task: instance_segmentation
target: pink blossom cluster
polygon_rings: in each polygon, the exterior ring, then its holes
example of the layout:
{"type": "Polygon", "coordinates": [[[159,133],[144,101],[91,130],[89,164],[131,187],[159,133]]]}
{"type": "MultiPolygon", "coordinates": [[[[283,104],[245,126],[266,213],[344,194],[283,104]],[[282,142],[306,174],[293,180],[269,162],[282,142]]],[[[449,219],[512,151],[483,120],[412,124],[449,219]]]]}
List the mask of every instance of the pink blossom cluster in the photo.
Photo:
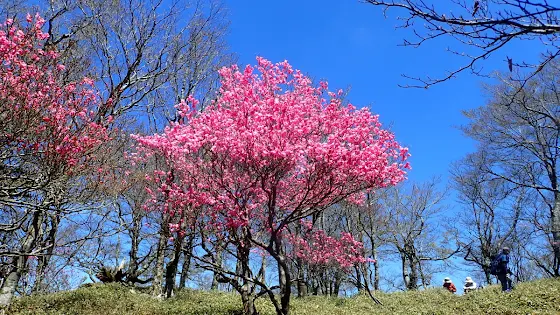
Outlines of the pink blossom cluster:
{"type": "Polygon", "coordinates": [[[358,241],[349,233],[344,232],[340,233],[340,239],[327,235],[326,231],[314,229],[308,224],[306,230],[302,235],[291,234],[287,237],[293,248],[292,256],[299,258],[306,262],[312,266],[333,266],[345,269],[361,263],[368,262],[364,255],[363,243],[358,241]]]}
{"type": "Polygon", "coordinates": [[[99,103],[99,96],[91,89],[92,81],[86,78],[79,82],[63,83],[62,76],[66,68],[57,62],[58,54],[52,49],[45,48],[45,40],[50,36],[41,30],[45,20],[38,15],[34,17],[28,14],[27,18],[28,28],[21,29],[10,19],[5,24],[5,30],[0,30],[0,57],[3,61],[0,65],[0,116],[2,123],[0,130],[2,148],[11,148],[12,155],[38,154],[53,162],[60,162],[72,167],[82,164],[88,152],[108,138],[106,128],[94,121],[94,111],[99,103]]]}
{"type": "MultiPolygon", "coordinates": [[[[134,137],[138,142],[138,151],[134,159],[143,159],[155,155],[164,158],[166,167],[173,170],[173,179],[159,171],[149,177],[159,189],[149,191],[153,196],[147,207],[174,214],[189,209],[203,208],[201,213],[208,227],[225,236],[240,228],[250,228],[253,235],[261,235],[264,240],[267,234],[282,230],[287,225],[350,196],[357,200],[363,191],[394,185],[403,180],[408,164],[408,150],[399,145],[392,134],[382,128],[377,116],[364,109],[357,109],[351,105],[343,105],[340,94],[329,92],[327,83],[323,82],[316,87],[311,80],[285,62],[274,64],[262,58],[257,58],[257,66],[247,66],[241,71],[236,65],[220,69],[222,84],[216,101],[201,112],[195,112],[197,101],[191,97],[177,106],[182,118],[180,122],[168,125],[162,134],[134,137]]],[[[339,241],[341,245],[359,247],[350,241],[349,236],[343,235],[339,241]]]]}

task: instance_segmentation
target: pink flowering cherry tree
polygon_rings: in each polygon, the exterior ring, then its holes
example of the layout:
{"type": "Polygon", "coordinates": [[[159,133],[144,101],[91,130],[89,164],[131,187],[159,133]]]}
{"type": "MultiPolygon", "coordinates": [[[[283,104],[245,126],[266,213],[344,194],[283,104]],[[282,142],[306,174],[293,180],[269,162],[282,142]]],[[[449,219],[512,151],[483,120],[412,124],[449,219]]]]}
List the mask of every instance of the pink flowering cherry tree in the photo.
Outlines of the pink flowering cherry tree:
{"type": "Polygon", "coordinates": [[[88,166],[93,153],[101,143],[109,139],[106,127],[93,120],[94,112],[99,103],[99,97],[91,87],[92,82],[86,78],[79,82],[67,82],[63,81],[65,67],[57,62],[58,54],[53,50],[46,50],[44,46],[48,35],[41,30],[45,21],[38,15],[27,15],[26,27],[21,28],[10,19],[0,27],[0,142],[0,233],[7,242],[0,244],[0,257],[10,257],[6,263],[8,267],[0,288],[0,306],[9,304],[30,256],[39,255],[44,258],[43,251],[52,251],[51,232],[55,233],[61,217],[59,206],[64,198],[62,192],[71,190],[67,186],[71,178],[88,166]]]}
{"type": "Polygon", "coordinates": [[[178,105],[181,120],[166,127],[164,133],[147,136],[136,136],[138,143],[138,159],[153,155],[164,158],[172,172],[156,172],[152,178],[161,187],[156,191],[150,191],[153,197],[147,206],[175,215],[182,215],[186,212],[196,213],[203,226],[202,243],[212,240],[223,248],[228,247],[238,263],[235,271],[228,271],[213,260],[203,260],[208,266],[219,273],[223,282],[229,283],[241,294],[245,314],[256,314],[254,299],[261,293],[268,294],[278,314],[288,314],[292,283],[286,246],[297,246],[302,258],[348,266],[363,259],[360,255],[347,255],[341,246],[353,246],[358,254],[360,245],[349,235],[343,235],[340,240],[331,239],[325,246],[308,246],[292,231],[294,225],[321,212],[328,207],[345,199],[360,200],[365,192],[396,184],[406,178],[408,151],[397,143],[392,133],[382,128],[377,116],[364,109],[357,109],[351,105],[343,105],[340,94],[329,92],[327,83],[322,82],[317,86],[307,77],[286,62],[275,64],[263,58],[257,58],[257,66],[248,66],[241,70],[235,66],[220,69],[221,85],[216,101],[202,112],[196,112],[197,101],[191,98],[178,105]],[[273,258],[277,265],[280,299],[250,267],[250,259],[256,249],[273,258]],[[340,249],[328,252],[334,243],[340,249]]]}

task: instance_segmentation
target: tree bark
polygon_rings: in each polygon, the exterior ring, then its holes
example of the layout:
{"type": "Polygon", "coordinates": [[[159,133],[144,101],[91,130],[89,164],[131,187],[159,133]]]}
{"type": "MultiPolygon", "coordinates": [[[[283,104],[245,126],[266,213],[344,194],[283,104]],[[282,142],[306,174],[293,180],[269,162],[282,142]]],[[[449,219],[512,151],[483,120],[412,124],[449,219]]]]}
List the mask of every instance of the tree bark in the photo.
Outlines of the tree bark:
{"type": "Polygon", "coordinates": [[[308,293],[307,286],[307,284],[304,278],[305,274],[304,271],[303,262],[301,258],[297,258],[296,261],[297,267],[298,265],[297,272],[297,286],[298,296],[299,298],[306,297],[308,293]]]}
{"type": "Polygon", "coordinates": [[[15,258],[15,262],[16,266],[13,266],[7,276],[2,285],[0,292],[0,306],[6,306],[10,304],[17,287],[19,281],[21,277],[21,265],[20,261],[24,259],[24,257],[20,256],[15,258]]]}
{"type": "Polygon", "coordinates": [[[243,277],[241,278],[242,284],[238,291],[241,294],[243,306],[243,310],[244,314],[249,315],[256,315],[257,313],[254,302],[256,298],[255,289],[256,285],[252,282],[248,280],[252,278],[252,273],[250,267],[250,245],[251,243],[249,235],[250,235],[248,228],[243,228],[242,236],[244,241],[238,246],[237,250],[238,268],[241,268],[241,274],[243,277]]]}
{"type": "Polygon", "coordinates": [[[173,255],[171,259],[166,268],[165,281],[165,288],[166,298],[170,298],[173,294],[175,286],[175,281],[177,273],[179,260],[180,260],[182,245],[184,237],[177,236],[177,237],[174,241],[173,255]]]}
{"type": "Polygon", "coordinates": [[[161,296],[163,293],[163,287],[162,283],[164,271],[164,266],[165,250],[167,239],[166,233],[161,233],[159,237],[159,241],[157,246],[156,255],[156,260],[155,273],[153,283],[153,296],[161,296]]]}
{"type": "Polygon", "coordinates": [[[178,289],[182,289],[186,287],[186,282],[188,278],[188,273],[189,273],[192,256],[192,247],[194,240],[194,236],[190,236],[186,247],[183,251],[183,263],[180,278],[178,289]]]}
{"type": "MultiPolygon", "coordinates": [[[[218,272],[214,272],[211,285],[211,290],[217,290],[219,285],[218,279],[219,275],[219,273],[218,272]]],[[[223,260],[223,251],[220,249],[219,249],[216,254],[216,263],[218,266],[222,266],[223,260]]]]}
{"type": "Polygon", "coordinates": [[[409,285],[407,289],[412,290],[417,290],[418,288],[418,278],[419,280],[418,274],[418,270],[416,262],[412,259],[409,258],[408,261],[409,261],[410,271],[410,276],[409,274],[410,280],[409,285]]]}
{"type": "Polygon", "coordinates": [[[287,264],[285,259],[282,255],[278,255],[277,261],[278,263],[278,271],[280,288],[281,304],[281,315],[287,315],[289,312],[289,305],[291,294],[291,280],[287,264]]]}
{"type": "Polygon", "coordinates": [[[248,291],[249,290],[242,289],[241,294],[243,306],[243,314],[246,315],[256,315],[259,313],[256,311],[255,302],[255,296],[248,291]]]}
{"type": "Polygon", "coordinates": [[[139,268],[138,257],[138,251],[140,240],[140,235],[141,223],[142,217],[136,214],[137,209],[132,209],[132,229],[130,229],[129,233],[131,240],[131,245],[129,253],[129,260],[127,274],[127,279],[133,281],[137,279],[139,275],[138,272],[139,268]]]}
{"type": "MultiPolygon", "coordinates": [[[[360,265],[357,265],[353,268],[355,269],[356,277],[356,288],[359,293],[361,293],[363,290],[364,289],[362,281],[362,274],[360,271],[360,265]]],[[[364,266],[364,269],[368,267],[364,266]]],[[[365,278],[365,275],[364,276],[365,278]]]]}
{"type": "Polygon", "coordinates": [[[380,289],[380,275],[378,257],[377,253],[377,249],[375,246],[374,249],[372,251],[374,262],[373,261],[374,269],[374,279],[373,288],[375,291],[379,291],[380,289]]]}
{"type": "Polygon", "coordinates": [[[554,206],[551,212],[551,229],[553,241],[553,248],[554,256],[553,267],[554,277],[560,277],[560,192],[554,192],[554,206]]]}
{"type": "Polygon", "coordinates": [[[337,297],[338,297],[342,280],[342,274],[338,271],[337,271],[335,276],[333,289],[332,296],[337,297]]]}
{"type": "Polygon", "coordinates": [[[29,225],[27,233],[20,248],[21,254],[12,258],[12,266],[0,290],[0,306],[6,306],[10,304],[26,265],[28,258],[27,254],[30,253],[37,243],[38,239],[43,235],[44,231],[43,227],[44,219],[44,209],[38,209],[34,211],[33,218],[29,225]]]}

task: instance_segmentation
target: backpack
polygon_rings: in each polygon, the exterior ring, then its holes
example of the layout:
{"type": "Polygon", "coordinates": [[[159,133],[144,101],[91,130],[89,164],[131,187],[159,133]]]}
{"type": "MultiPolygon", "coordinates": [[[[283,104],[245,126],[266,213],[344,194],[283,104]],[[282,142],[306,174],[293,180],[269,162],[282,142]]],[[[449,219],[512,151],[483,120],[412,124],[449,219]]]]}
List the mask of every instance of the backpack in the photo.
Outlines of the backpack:
{"type": "Polygon", "coordinates": [[[492,257],[491,256],[492,260],[490,266],[490,274],[493,275],[498,275],[501,271],[502,267],[501,269],[500,261],[501,255],[496,255],[492,257]]]}

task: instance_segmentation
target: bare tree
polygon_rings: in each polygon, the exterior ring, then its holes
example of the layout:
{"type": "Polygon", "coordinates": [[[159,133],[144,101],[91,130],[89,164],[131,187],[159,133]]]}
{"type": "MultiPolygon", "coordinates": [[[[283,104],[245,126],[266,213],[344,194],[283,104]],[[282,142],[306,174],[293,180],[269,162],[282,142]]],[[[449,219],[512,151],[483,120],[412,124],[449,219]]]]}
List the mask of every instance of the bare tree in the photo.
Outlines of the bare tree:
{"type": "Polygon", "coordinates": [[[390,250],[387,249],[389,232],[392,228],[388,222],[387,213],[380,203],[381,193],[367,193],[365,203],[358,205],[343,201],[341,209],[344,219],[338,220],[342,226],[343,230],[353,235],[364,244],[364,256],[368,258],[368,261],[354,267],[354,272],[348,276],[348,281],[352,283],[358,291],[364,291],[371,284],[372,290],[380,290],[381,277],[380,274],[380,269],[385,258],[389,257],[390,250]]]}
{"type": "Polygon", "coordinates": [[[517,235],[517,223],[523,219],[522,215],[527,203],[527,195],[525,189],[515,189],[516,186],[507,181],[496,177],[483,171],[485,163],[484,155],[475,153],[468,156],[456,164],[452,172],[453,180],[456,189],[459,193],[459,199],[463,205],[464,211],[461,211],[461,222],[458,228],[458,239],[463,249],[464,259],[468,262],[478,267],[484,275],[487,284],[491,284],[490,264],[494,256],[498,254],[503,246],[507,245],[513,247],[514,239],[517,235]]]}
{"type": "Polygon", "coordinates": [[[478,154],[484,157],[484,163],[480,164],[482,172],[508,183],[514,187],[525,190],[534,196],[535,205],[531,221],[533,225],[547,239],[551,255],[550,264],[542,264],[542,269],[550,276],[560,277],[560,200],[559,177],[560,137],[560,97],[558,81],[560,74],[558,63],[552,62],[531,80],[524,84],[510,79],[504,79],[502,83],[492,88],[492,98],[486,106],[464,112],[471,122],[463,128],[465,134],[478,142],[478,154]]]}
{"type": "Polygon", "coordinates": [[[416,290],[421,286],[426,287],[430,284],[433,272],[431,263],[439,261],[445,261],[457,253],[459,249],[453,247],[451,235],[443,226],[438,226],[434,220],[440,219],[446,206],[442,204],[446,191],[439,191],[436,187],[437,181],[433,180],[421,185],[413,185],[409,193],[402,187],[393,188],[386,191],[380,201],[388,218],[387,222],[390,227],[388,235],[388,240],[392,245],[401,262],[402,279],[407,290],[416,290]]]}
{"type": "Polygon", "coordinates": [[[451,79],[459,73],[465,71],[470,71],[476,74],[483,74],[481,63],[517,39],[528,40],[534,40],[544,45],[541,62],[537,64],[528,63],[523,60],[514,60],[506,56],[505,63],[511,72],[518,68],[525,68],[529,70],[520,81],[524,81],[542,70],[544,66],[560,54],[560,44],[557,39],[560,32],[560,22],[559,18],[560,6],[545,0],[536,1],[522,0],[453,0],[446,3],[433,1],[429,2],[422,0],[404,0],[400,1],[388,0],[363,0],[367,3],[387,9],[396,9],[406,13],[398,18],[401,28],[414,27],[414,39],[404,41],[404,46],[418,47],[428,41],[443,37],[451,39],[463,49],[459,50],[447,49],[453,54],[463,57],[467,60],[456,69],[434,78],[430,77],[423,78],[404,76],[417,82],[406,86],[427,88],[435,84],[451,79]]]}
{"type": "Polygon", "coordinates": [[[99,110],[98,117],[110,116],[119,117],[129,113],[126,118],[151,113],[156,120],[174,119],[175,111],[173,107],[180,99],[194,94],[202,100],[211,99],[217,79],[217,69],[233,60],[227,52],[224,37],[228,25],[223,4],[219,1],[186,0],[160,1],[111,1],[105,0],[83,1],[61,1],[49,1],[47,15],[51,37],[46,45],[56,45],[66,58],[65,63],[83,71],[96,80],[104,96],[104,106],[99,110]]]}

